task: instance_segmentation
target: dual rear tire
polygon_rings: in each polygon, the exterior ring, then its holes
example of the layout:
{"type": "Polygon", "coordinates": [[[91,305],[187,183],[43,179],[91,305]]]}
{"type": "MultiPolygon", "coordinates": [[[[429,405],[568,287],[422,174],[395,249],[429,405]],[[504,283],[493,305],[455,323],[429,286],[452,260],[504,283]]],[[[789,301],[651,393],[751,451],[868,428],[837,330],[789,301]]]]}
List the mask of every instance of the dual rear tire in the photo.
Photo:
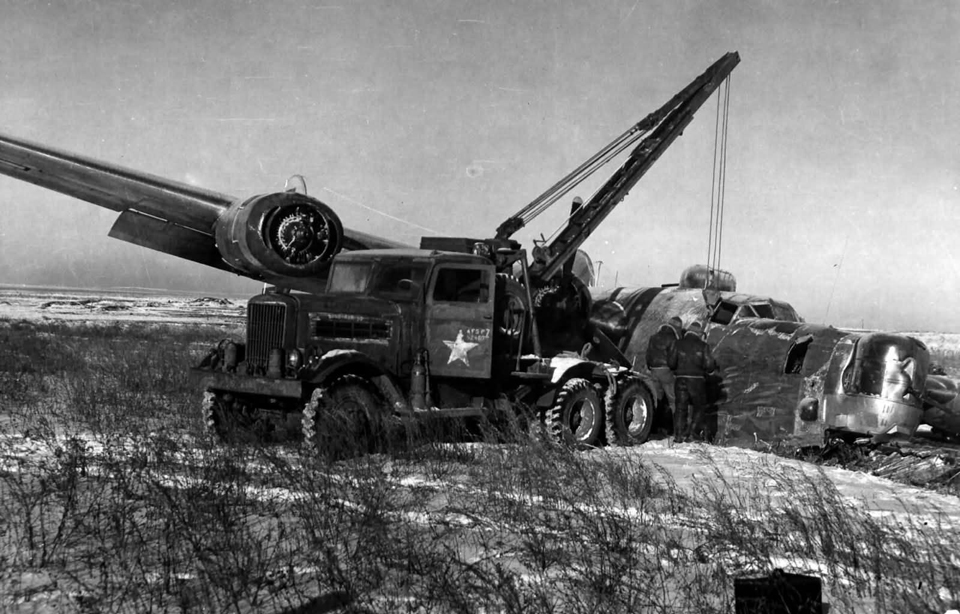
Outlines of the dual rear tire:
{"type": "Polygon", "coordinates": [[[610,387],[606,392],[604,401],[606,418],[606,430],[608,443],[612,445],[625,446],[642,444],[648,439],[654,422],[654,404],[652,395],[641,381],[633,376],[619,382],[615,389],[610,387]]]}
{"type": "Polygon", "coordinates": [[[625,446],[641,444],[647,440],[651,432],[654,419],[654,406],[652,396],[642,381],[631,376],[604,390],[601,400],[601,388],[585,378],[572,378],[566,382],[558,393],[554,404],[545,414],[546,429],[554,441],[583,448],[599,446],[604,440],[611,445],[625,446]]]}

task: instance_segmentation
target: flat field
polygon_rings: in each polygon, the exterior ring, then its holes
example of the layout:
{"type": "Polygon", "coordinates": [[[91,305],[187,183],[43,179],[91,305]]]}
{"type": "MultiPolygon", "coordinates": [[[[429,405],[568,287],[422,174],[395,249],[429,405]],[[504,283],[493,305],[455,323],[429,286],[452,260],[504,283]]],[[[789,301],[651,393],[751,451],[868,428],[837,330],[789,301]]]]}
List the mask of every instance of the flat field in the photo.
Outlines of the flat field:
{"type": "MultiPolygon", "coordinates": [[[[733,612],[735,578],[761,576],[777,569],[820,576],[830,612],[943,612],[960,605],[960,500],[953,494],[901,484],[869,473],[812,464],[758,451],[656,440],[637,447],[572,452],[516,433],[476,435],[470,443],[443,442],[411,435],[390,452],[330,464],[293,445],[221,445],[204,433],[199,414],[200,397],[187,371],[218,338],[242,335],[243,302],[204,298],[8,288],[0,291],[0,610],[16,612],[325,612],[733,612]]],[[[942,345],[955,352],[957,336],[947,336],[942,345]]]]}

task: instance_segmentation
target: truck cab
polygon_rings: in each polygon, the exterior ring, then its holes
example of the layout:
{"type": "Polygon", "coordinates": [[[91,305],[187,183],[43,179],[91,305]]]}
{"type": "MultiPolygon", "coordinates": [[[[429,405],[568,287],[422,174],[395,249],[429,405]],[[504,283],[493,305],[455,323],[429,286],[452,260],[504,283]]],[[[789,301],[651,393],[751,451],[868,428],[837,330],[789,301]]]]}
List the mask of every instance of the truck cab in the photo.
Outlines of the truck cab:
{"type": "Polygon", "coordinates": [[[421,349],[425,350],[425,365],[434,376],[488,379],[492,373],[495,284],[495,268],[490,261],[480,256],[430,250],[374,250],[341,254],[333,263],[325,295],[310,298],[305,304],[309,325],[300,341],[308,357],[322,355],[325,350],[335,348],[359,351],[373,358],[383,369],[403,378],[409,375],[421,349]]]}
{"type": "Polygon", "coordinates": [[[497,326],[497,287],[504,284],[490,258],[474,254],[410,248],[344,252],[334,258],[324,294],[309,294],[270,288],[248,302],[246,343],[222,342],[197,369],[207,396],[209,420],[214,420],[213,410],[225,400],[232,405],[256,406],[258,415],[275,410],[283,421],[300,410],[316,387],[346,372],[358,374],[377,385],[376,395],[397,409],[482,406],[476,399],[498,395],[502,376],[516,366],[521,344],[515,336],[494,334],[505,326],[497,326]],[[410,396],[418,375],[424,388],[432,383],[433,396],[410,396]]]}
{"type": "Polygon", "coordinates": [[[309,376],[333,349],[344,355],[351,353],[402,379],[409,375],[419,355],[433,376],[489,379],[493,373],[494,316],[496,273],[494,265],[483,256],[421,249],[392,249],[349,252],[338,255],[332,264],[325,294],[292,293],[273,288],[249,300],[245,360],[235,367],[246,374],[276,378],[309,376]]]}

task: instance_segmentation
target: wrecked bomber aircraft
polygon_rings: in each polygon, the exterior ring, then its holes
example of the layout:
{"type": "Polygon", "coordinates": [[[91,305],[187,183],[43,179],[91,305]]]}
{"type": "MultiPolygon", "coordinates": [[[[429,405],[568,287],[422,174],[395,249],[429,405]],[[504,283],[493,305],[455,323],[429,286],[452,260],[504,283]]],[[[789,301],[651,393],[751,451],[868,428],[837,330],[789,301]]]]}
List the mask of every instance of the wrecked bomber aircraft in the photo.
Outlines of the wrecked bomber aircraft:
{"type": "Polygon", "coordinates": [[[782,441],[799,446],[820,445],[829,436],[852,438],[868,437],[875,441],[912,436],[923,423],[945,431],[957,432],[960,403],[957,399],[958,384],[946,376],[929,375],[930,355],[924,343],[907,335],[878,332],[846,331],[827,326],[805,323],[790,304],[765,297],[736,293],[736,281],[730,273],[700,265],[684,270],[679,284],[654,287],[617,288],[599,295],[593,303],[590,320],[610,337],[629,358],[642,363],[650,336],[672,316],[705,324],[706,337],[719,367],[707,385],[716,410],[710,427],[716,442],[739,444],[782,441]]]}

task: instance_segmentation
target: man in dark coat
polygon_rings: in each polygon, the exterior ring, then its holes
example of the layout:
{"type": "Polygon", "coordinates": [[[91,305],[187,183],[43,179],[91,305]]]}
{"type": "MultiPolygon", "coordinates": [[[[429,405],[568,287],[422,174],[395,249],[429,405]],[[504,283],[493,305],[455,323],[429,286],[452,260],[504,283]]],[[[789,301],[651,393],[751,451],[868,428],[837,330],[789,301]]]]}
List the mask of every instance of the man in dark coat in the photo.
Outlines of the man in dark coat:
{"type": "Polygon", "coordinates": [[[716,364],[709,347],[703,337],[702,328],[699,322],[693,322],[681,339],[677,342],[673,360],[670,364],[676,377],[675,388],[677,408],[674,414],[674,441],[679,442],[691,440],[704,441],[706,427],[705,414],[707,405],[706,384],[706,375],[716,370],[716,364]],[[691,410],[688,417],[688,406],[691,410]]]}
{"type": "Polygon", "coordinates": [[[683,334],[682,321],[679,317],[673,317],[665,324],[661,325],[657,332],[649,339],[645,357],[647,366],[653,375],[661,385],[672,417],[676,412],[675,392],[675,378],[670,365],[675,358],[676,344],[683,334]]]}

